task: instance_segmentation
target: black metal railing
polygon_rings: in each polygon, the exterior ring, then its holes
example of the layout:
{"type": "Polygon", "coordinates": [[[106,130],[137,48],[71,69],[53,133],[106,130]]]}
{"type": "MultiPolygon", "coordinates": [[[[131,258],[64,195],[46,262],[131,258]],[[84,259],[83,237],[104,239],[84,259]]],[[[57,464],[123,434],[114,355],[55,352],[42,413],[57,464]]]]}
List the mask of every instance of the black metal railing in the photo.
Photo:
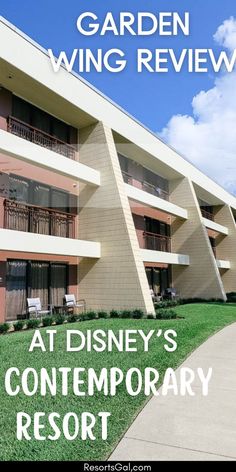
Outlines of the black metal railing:
{"type": "Polygon", "coordinates": [[[75,215],[59,211],[22,203],[13,200],[5,199],[4,202],[4,228],[14,230],[33,233],[69,238],[75,238],[75,215]]]}
{"type": "Polygon", "coordinates": [[[171,252],[171,238],[168,236],[166,236],[154,233],[144,231],[146,232],[143,233],[145,244],[145,248],[151,250],[166,252],[171,252]]]}
{"type": "Polygon", "coordinates": [[[17,136],[34,143],[60,154],[71,159],[75,159],[75,148],[71,145],[57,138],[18,119],[9,115],[8,120],[8,132],[9,132],[17,136]]]}
{"type": "Polygon", "coordinates": [[[146,181],[143,181],[139,179],[132,177],[131,175],[124,171],[122,171],[123,178],[125,183],[127,183],[132,186],[140,188],[148,193],[149,193],[160,198],[168,201],[169,199],[169,193],[165,190],[146,181]]]}

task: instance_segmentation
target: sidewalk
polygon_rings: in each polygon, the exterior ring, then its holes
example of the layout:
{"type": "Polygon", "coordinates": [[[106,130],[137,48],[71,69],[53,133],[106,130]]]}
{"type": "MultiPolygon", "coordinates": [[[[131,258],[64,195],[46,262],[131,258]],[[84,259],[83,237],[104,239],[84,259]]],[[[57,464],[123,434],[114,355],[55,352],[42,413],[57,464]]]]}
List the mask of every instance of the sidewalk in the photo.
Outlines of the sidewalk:
{"type": "Polygon", "coordinates": [[[202,397],[198,388],[199,392],[195,397],[176,397],[172,396],[162,397],[153,397],[140,413],[108,460],[125,460],[149,461],[154,460],[188,460],[196,461],[207,460],[211,461],[236,460],[236,322],[221,331],[208,340],[201,346],[185,361],[183,365],[195,369],[200,366],[205,370],[212,366],[213,372],[209,387],[209,397],[202,397]]]}

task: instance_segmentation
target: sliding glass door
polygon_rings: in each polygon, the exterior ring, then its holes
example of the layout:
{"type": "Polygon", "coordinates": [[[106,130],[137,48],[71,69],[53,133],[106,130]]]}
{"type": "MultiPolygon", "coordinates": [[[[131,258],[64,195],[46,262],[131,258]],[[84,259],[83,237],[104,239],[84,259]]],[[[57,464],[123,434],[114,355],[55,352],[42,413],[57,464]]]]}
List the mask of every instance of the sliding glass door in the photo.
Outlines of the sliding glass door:
{"type": "Polygon", "coordinates": [[[63,300],[66,293],[67,281],[67,266],[64,264],[52,264],[51,267],[51,303],[54,305],[61,305],[63,304],[63,300]]]}
{"type": "Polygon", "coordinates": [[[30,275],[28,283],[28,290],[31,298],[36,298],[36,297],[40,298],[42,306],[47,306],[49,303],[49,291],[50,287],[49,282],[49,263],[45,262],[31,262],[29,265],[29,275],[30,275]]]}
{"type": "Polygon", "coordinates": [[[163,268],[159,268],[147,267],[146,269],[146,273],[150,289],[152,289],[155,295],[161,295],[165,290],[167,288],[170,286],[170,273],[169,269],[163,268]]]}
{"type": "Polygon", "coordinates": [[[16,315],[25,312],[27,293],[26,283],[27,273],[27,261],[18,261],[8,261],[7,264],[6,290],[6,320],[16,319],[16,315]]]}
{"type": "Polygon", "coordinates": [[[40,298],[42,306],[45,306],[51,303],[54,305],[62,305],[64,300],[64,296],[67,292],[68,268],[68,264],[36,261],[11,260],[7,262],[6,296],[6,320],[12,320],[16,319],[18,315],[24,315],[27,310],[27,298],[40,298]]]}

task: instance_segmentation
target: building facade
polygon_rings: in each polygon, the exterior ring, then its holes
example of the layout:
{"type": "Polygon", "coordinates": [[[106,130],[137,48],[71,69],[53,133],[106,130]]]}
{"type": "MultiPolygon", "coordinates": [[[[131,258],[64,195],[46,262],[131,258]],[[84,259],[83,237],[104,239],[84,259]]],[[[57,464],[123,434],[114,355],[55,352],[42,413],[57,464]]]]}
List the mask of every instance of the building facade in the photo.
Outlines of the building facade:
{"type": "Polygon", "coordinates": [[[75,294],[76,299],[85,299],[88,309],[104,310],[141,308],[147,313],[153,313],[154,309],[150,288],[159,296],[169,287],[174,287],[182,298],[200,297],[226,299],[226,292],[236,291],[236,199],[197,169],[138,122],[79,77],[62,68],[56,75],[53,71],[47,53],[5,20],[0,19],[0,306],[0,321],[17,319],[27,313],[27,297],[39,297],[43,305],[62,306],[65,293],[75,294]]]}

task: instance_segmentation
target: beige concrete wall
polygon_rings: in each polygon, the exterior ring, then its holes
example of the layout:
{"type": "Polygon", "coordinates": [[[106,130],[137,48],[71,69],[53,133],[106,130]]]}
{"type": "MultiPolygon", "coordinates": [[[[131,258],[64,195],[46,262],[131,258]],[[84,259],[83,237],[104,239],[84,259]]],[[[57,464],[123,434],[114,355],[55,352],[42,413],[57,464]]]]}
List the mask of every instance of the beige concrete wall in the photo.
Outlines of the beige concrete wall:
{"type": "Polygon", "coordinates": [[[101,123],[91,126],[80,130],[80,162],[92,167],[101,172],[101,187],[94,189],[88,186],[81,186],[80,197],[80,210],[79,214],[80,226],[79,237],[88,240],[93,240],[101,242],[102,255],[100,260],[94,261],[82,260],[79,265],[79,290],[80,298],[85,298],[89,309],[102,309],[109,310],[113,308],[118,309],[127,308],[131,309],[137,307],[142,309],[149,313],[154,311],[144,267],[140,252],[129,203],[126,194],[117,154],[111,130],[101,123]]]}
{"type": "Polygon", "coordinates": [[[188,213],[188,220],[182,221],[178,218],[172,223],[172,252],[187,254],[190,258],[190,265],[187,267],[173,266],[172,271],[173,281],[173,285],[179,292],[181,297],[186,298],[198,297],[205,298],[220,298],[225,299],[225,294],[219,271],[212,251],[206,229],[202,222],[200,210],[192,183],[186,178],[175,180],[170,183],[170,201],[187,209],[188,213]]]}
{"type": "Polygon", "coordinates": [[[226,292],[236,291],[236,226],[232,211],[230,207],[226,205],[223,206],[216,208],[215,217],[215,222],[223,225],[227,227],[229,231],[228,236],[221,236],[217,238],[217,258],[221,260],[229,260],[232,267],[228,270],[222,271],[221,275],[224,286],[226,292]]]}

